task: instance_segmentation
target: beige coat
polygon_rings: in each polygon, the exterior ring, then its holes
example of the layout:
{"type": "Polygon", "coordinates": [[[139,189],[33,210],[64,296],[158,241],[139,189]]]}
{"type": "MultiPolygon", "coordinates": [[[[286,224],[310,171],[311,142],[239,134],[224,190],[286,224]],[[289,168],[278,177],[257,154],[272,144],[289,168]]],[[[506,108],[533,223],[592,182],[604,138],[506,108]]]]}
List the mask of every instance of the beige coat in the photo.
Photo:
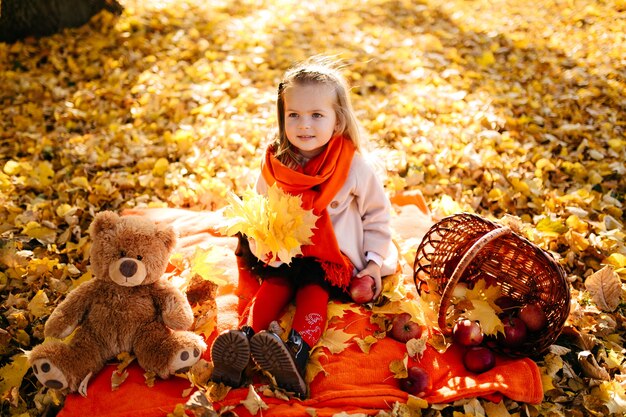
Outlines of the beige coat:
{"type": "MultiPolygon", "coordinates": [[[[327,208],[340,249],[351,260],[357,271],[364,269],[368,261],[367,252],[372,252],[382,258],[381,273],[382,277],[396,272],[398,261],[398,252],[392,241],[390,221],[391,213],[391,205],[380,180],[373,169],[360,153],[355,153],[348,176],[344,184],[327,208]]],[[[258,193],[263,194],[267,193],[268,185],[261,175],[257,183],[256,189],[258,193]]]]}

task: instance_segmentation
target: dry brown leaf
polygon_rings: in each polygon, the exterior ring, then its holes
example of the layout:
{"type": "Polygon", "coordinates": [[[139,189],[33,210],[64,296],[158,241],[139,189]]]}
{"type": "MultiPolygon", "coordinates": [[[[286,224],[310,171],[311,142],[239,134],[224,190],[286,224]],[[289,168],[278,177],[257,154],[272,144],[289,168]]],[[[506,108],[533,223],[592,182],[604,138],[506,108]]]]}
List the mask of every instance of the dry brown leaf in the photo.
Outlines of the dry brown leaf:
{"type": "Polygon", "coordinates": [[[129,375],[128,371],[126,370],[121,371],[121,372],[116,370],[112,373],[111,378],[111,390],[113,391],[118,390],[122,383],[126,380],[129,375]]]}
{"type": "Polygon", "coordinates": [[[598,363],[596,359],[593,354],[589,351],[582,351],[578,353],[578,359],[579,363],[582,368],[584,373],[587,377],[594,378],[594,379],[607,381],[610,380],[610,376],[606,369],[602,368],[598,363]]]}
{"type": "Polygon", "coordinates": [[[622,295],[622,286],[620,278],[615,272],[612,266],[608,265],[586,278],[585,283],[585,287],[590,294],[594,303],[603,311],[611,312],[615,310],[621,301],[622,295]]]}
{"type": "Polygon", "coordinates": [[[253,385],[250,385],[246,399],[241,401],[250,414],[255,415],[260,411],[268,409],[268,405],[264,402],[256,391],[253,385]]]}
{"type": "Polygon", "coordinates": [[[361,351],[368,354],[372,345],[378,342],[377,338],[371,335],[369,335],[364,338],[365,339],[357,338],[354,339],[357,344],[361,350],[361,351]]]}
{"type": "Polygon", "coordinates": [[[211,403],[203,391],[197,389],[189,398],[185,404],[185,409],[191,411],[195,417],[218,417],[218,413],[214,409],[211,403]]]}

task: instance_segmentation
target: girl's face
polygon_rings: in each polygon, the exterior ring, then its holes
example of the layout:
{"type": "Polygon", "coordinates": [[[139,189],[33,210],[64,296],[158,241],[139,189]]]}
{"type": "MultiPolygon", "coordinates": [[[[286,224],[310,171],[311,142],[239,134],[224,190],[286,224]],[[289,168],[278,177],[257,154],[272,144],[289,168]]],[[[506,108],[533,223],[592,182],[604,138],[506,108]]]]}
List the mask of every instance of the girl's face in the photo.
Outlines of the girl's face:
{"type": "Polygon", "coordinates": [[[306,158],[311,158],[321,153],[332,137],[337,126],[337,118],[334,105],[336,101],[336,93],[331,87],[321,84],[306,84],[287,87],[284,91],[285,125],[285,131],[288,141],[306,158]]]}

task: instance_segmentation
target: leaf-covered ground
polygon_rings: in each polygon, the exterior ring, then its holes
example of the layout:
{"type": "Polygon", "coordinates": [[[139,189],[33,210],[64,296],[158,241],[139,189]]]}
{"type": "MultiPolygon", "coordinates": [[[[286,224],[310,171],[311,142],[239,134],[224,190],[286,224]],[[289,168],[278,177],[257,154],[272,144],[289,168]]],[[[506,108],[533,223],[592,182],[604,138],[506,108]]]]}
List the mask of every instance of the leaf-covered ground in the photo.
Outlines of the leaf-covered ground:
{"type": "MultiPolygon", "coordinates": [[[[26,367],[21,352],[42,341],[43,324],[50,311],[87,272],[88,225],[96,211],[141,206],[169,206],[211,209],[223,207],[228,189],[240,193],[252,184],[263,148],[275,126],[274,103],[277,80],[290,64],[314,54],[333,54],[344,60],[359,118],[389,171],[385,182],[390,194],[420,188],[436,215],[464,210],[495,218],[507,215],[519,217],[530,239],[559,257],[571,283],[573,300],[567,340],[538,361],[544,372],[545,400],[540,406],[516,405],[510,413],[531,416],[621,415],[626,411],[625,310],[626,248],[624,244],[626,151],[626,3],[622,0],[548,0],[290,1],[126,0],[120,18],[101,12],[86,26],[45,38],[0,45],[0,367],[1,415],[37,415],[54,409],[26,367]],[[585,286],[586,278],[607,265],[614,268],[585,286]],[[617,281],[617,298],[601,293],[617,281]]],[[[458,407],[423,409],[425,415],[451,415],[458,407]]]]}

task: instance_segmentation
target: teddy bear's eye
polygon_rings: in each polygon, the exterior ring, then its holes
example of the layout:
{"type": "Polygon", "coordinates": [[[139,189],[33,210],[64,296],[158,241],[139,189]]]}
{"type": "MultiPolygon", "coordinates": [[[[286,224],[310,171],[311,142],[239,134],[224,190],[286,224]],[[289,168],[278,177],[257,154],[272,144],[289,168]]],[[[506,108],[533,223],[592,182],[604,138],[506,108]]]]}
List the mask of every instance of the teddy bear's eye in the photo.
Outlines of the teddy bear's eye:
{"type": "Polygon", "coordinates": [[[126,257],[126,252],[122,250],[121,252],[120,250],[120,257],[122,258],[126,257]]]}
{"type": "Polygon", "coordinates": [[[141,255],[137,255],[137,260],[141,261],[143,258],[141,255]]]}

